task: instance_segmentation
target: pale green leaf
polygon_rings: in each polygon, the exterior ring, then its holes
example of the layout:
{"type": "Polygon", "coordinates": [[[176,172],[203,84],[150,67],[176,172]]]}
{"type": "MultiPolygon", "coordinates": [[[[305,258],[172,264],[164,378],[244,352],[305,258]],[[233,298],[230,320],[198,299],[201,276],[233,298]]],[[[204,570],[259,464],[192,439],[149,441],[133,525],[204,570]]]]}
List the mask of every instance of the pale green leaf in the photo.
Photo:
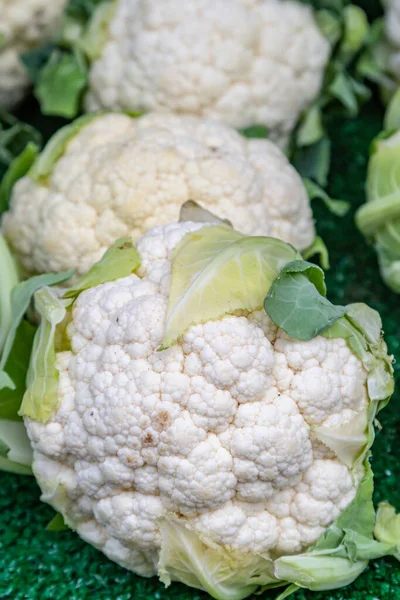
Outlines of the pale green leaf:
{"type": "Polygon", "coordinates": [[[349,203],[342,200],[332,199],[318,184],[311,180],[307,178],[303,178],[303,182],[309,196],[310,200],[317,199],[322,200],[330,211],[336,216],[342,217],[347,213],[350,207],[349,203]]]}
{"type": "Polygon", "coordinates": [[[349,585],[364,571],[368,564],[368,561],[363,561],[353,562],[348,559],[329,555],[327,556],[314,555],[305,553],[305,554],[290,556],[283,556],[275,561],[275,576],[280,579],[293,583],[297,586],[315,591],[320,591],[336,589],[349,585]]]}
{"type": "Polygon", "coordinates": [[[284,265],[300,256],[294,248],[276,239],[264,237],[248,237],[224,226],[207,226],[186,235],[182,241],[175,249],[172,256],[172,280],[163,343],[163,348],[169,347],[192,325],[221,317],[240,309],[251,310],[262,307],[264,299],[272,283],[284,265]]]}
{"type": "Polygon", "coordinates": [[[379,505],[376,517],[376,522],[374,532],[376,539],[382,543],[388,545],[395,547],[393,554],[400,562],[400,514],[397,514],[395,509],[389,504],[384,502],[379,505]]]}
{"type": "Polygon", "coordinates": [[[42,184],[46,183],[47,178],[50,176],[54,167],[57,162],[63,155],[69,142],[80,132],[80,130],[98,116],[93,114],[83,116],[77,119],[72,123],[62,128],[53,135],[37,159],[32,166],[29,172],[29,176],[36,182],[42,184]]]}
{"type": "Polygon", "coordinates": [[[73,274],[73,270],[61,273],[55,274],[50,273],[36,276],[17,284],[12,290],[11,295],[12,315],[11,313],[12,322],[6,338],[3,351],[0,362],[0,371],[4,369],[10,353],[12,349],[17,329],[29,306],[32,297],[36,291],[45,286],[55,285],[67,281],[73,274]]]}
{"type": "Polygon", "coordinates": [[[273,560],[257,555],[229,552],[222,547],[214,544],[209,546],[202,542],[196,533],[189,530],[176,518],[172,516],[160,521],[160,529],[162,540],[160,556],[158,567],[160,579],[167,587],[172,581],[180,581],[192,587],[206,591],[217,600],[242,600],[254,592],[260,586],[278,583],[273,574],[273,560]]]}
{"type": "Polygon", "coordinates": [[[0,418],[0,470],[21,474],[31,475],[32,451],[24,424],[21,422],[10,421],[0,418]]]}
{"type": "Polygon", "coordinates": [[[85,274],[64,294],[64,298],[75,299],[82,292],[92,287],[130,275],[140,266],[140,256],[133,244],[131,238],[121,238],[114,243],[105,253],[99,262],[92,266],[90,270],[85,274]]]}
{"type": "Polygon", "coordinates": [[[334,452],[341,462],[352,468],[359,457],[363,455],[368,442],[368,419],[367,410],[357,414],[349,422],[336,427],[312,426],[311,429],[315,437],[334,452]]]}
{"type": "Polygon", "coordinates": [[[317,236],[314,241],[312,245],[302,251],[302,256],[306,261],[310,258],[317,255],[319,257],[319,261],[321,265],[324,270],[328,270],[330,268],[329,259],[329,253],[327,248],[324,242],[321,237],[317,236]]]}
{"type": "Polygon", "coordinates": [[[396,131],[400,129],[400,88],[398,88],[392,97],[386,111],[384,119],[384,128],[389,131],[391,130],[396,131]]]}
{"type": "Polygon", "coordinates": [[[35,336],[27,379],[27,390],[24,395],[19,415],[26,417],[30,417],[36,421],[45,422],[51,417],[58,405],[58,383],[59,375],[55,365],[56,352],[55,347],[56,328],[63,320],[66,315],[66,308],[68,301],[60,300],[55,290],[49,287],[44,287],[35,294],[35,306],[41,316],[40,324],[35,336]]]}
{"type": "Polygon", "coordinates": [[[322,121],[322,115],[320,107],[316,104],[310,107],[303,118],[297,131],[296,138],[297,145],[300,147],[305,146],[309,146],[316,143],[324,137],[324,129],[322,121]]]}

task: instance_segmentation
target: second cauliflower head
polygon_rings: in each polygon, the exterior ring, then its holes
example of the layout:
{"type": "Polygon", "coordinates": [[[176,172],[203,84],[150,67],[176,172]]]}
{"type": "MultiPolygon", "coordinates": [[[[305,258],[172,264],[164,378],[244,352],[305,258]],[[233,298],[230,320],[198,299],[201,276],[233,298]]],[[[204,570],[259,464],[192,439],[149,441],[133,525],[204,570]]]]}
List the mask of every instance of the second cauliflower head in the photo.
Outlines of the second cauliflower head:
{"type": "Polygon", "coordinates": [[[321,89],[325,68],[329,58],[330,46],[318,28],[311,8],[297,1],[284,0],[176,0],[117,0],[108,27],[108,33],[90,68],[88,92],[85,103],[87,111],[105,110],[157,111],[181,113],[217,119],[239,129],[255,124],[268,125],[271,139],[284,146],[301,113],[314,101],[321,89]]]}
{"type": "MultiPolygon", "coordinates": [[[[243,286],[254,294],[254,281],[244,267],[268,261],[257,284],[263,287],[283,265],[299,256],[294,249],[280,241],[242,236],[226,227],[184,222],[154,228],[136,243],[140,266],[134,274],[84,290],[63,317],[62,302],[45,289],[41,303],[43,320],[31,369],[30,387],[22,409],[34,452],[33,470],[42,488],[43,499],[61,511],[67,522],[86,540],[121,565],[145,577],[158,573],[166,583],[175,578],[210,592],[216,598],[244,598],[260,584],[274,584],[290,576],[281,557],[300,553],[312,546],[355,498],[367,467],[362,462],[373,439],[366,429],[376,413],[376,399],[384,400],[389,392],[379,388],[385,378],[390,388],[390,367],[385,367],[386,346],[380,346],[380,322],[374,311],[356,304],[361,315],[367,311],[368,332],[365,337],[344,316],[342,334],[319,335],[307,342],[296,341],[275,325],[262,308],[262,294],[255,310],[237,310],[213,319],[198,315],[172,345],[162,350],[176,270],[182,268],[186,283],[190,274],[179,258],[193,256],[195,271],[199,262],[212,260],[210,284],[203,275],[189,280],[204,283],[197,310],[215,286],[224,286],[227,274],[224,264],[243,266],[243,286]],[[350,331],[366,354],[363,362],[346,339],[350,331]],[[380,347],[376,359],[369,352],[366,338],[380,347]],[[55,323],[62,321],[60,335],[54,337],[55,323]],[[369,377],[377,368],[379,385],[369,377]],[[48,350],[55,341],[55,354],[48,350]],[[336,435],[342,446],[333,443],[336,435]]],[[[347,583],[366,567],[365,559],[341,562],[347,583]]],[[[319,576],[326,588],[339,586],[337,579],[325,581],[317,559],[310,580],[319,576]]],[[[230,289],[218,290],[230,298],[230,289]]]]}
{"type": "Polygon", "coordinates": [[[53,38],[61,19],[67,0],[0,0],[0,109],[11,109],[22,99],[29,84],[29,80],[19,55],[35,49],[53,38]]]}
{"type": "Polygon", "coordinates": [[[58,133],[50,142],[29,173],[15,184],[11,198],[9,211],[4,214],[1,228],[26,274],[62,271],[73,268],[78,275],[87,271],[117,238],[129,235],[136,239],[153,226],[178,220],[181,205],[191,199],[220,217],[230,219],[237,228],[247,234],[279,237],[302,250],[313,243],[315,232],[308,196],[300,177],[283,154],[271,141],[245,138],[229,127],[212,121],[191,117],[152,114],[135,119],[123,114],[107,114],[91,117],[86,117],[58,133]]]}

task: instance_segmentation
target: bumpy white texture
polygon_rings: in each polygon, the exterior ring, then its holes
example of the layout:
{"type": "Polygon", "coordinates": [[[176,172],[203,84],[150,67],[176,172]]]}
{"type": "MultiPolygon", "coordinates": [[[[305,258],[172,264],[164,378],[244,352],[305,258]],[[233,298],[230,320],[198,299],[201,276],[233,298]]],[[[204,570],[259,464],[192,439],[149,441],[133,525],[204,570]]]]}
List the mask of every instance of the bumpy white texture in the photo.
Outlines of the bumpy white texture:
{"type": "Polygon", "coordinates": [[[0,109],[12,109],[23,97],[29,82],[25,69],[20,59],[20,55],[36,48],[45,42],[53,38],[60,23],[64,7],[67,0],[0,0],[0,109]]]}
{"type": "Polygon", "coordinates": [[[342,339],[328,340],[320,336],[309,342],[294,342],[274,326],[262,309],[192,326],[173,347],[160,352],[170,281],[171,251],[186,233],[202,226],[190,222],[153,228],[136,244],[143,261],[138,274],[82,292],[74,307],[68,330],[70,349],[56,355],[60,377],[58,410],[46,424],[25,420],[34,451],[34,471],[45,494],[58,482],[66,494],[64,511],[80,535],[116,562],[144,576],[155,574],[161,542],[159,524],[162,517],[173,512],[201,537],[238,551],[276,556],[300,551],[312,545],[354,497],[359,480],[329,449],[314,448],[310,426],[346,423],[354,411],[359,412],[367,405],[366,372],[342,339]]]}
{"type": "Polygon", "coordinates": [[[62,158],[57,161],[45,185],[36,183],[27,175],[14,186],[9,212],[3,217],[2,230],[12,247],[20,263],[28,274],[61,271],[72,267],[78,275],[86,272],[118,237],[131,236],[136,239],[153,226],[178,220],[181,205],[188,200],[194,200],[220,217],[229,218],[237,229],[251,235],[268,235],[282,239],[302,250],[311,244],[315,235],[309,199],[300,177],[279,149],[269,140],[246,140],[230,127],[212,121],[191,117],[151,114],[136,120],[122,114],[108,114],[96,118],[82,129],[69,143],[62,158]]]}
{"type": "Polygon", "coordinates": [[[325,68],[329,57],[329,44],[320,32],[310,8],[299,2],[287,0],[184,0],[118,0],[116,10],[109,28],[109,39],[100,56],[91,66],[86,108],[89,113],[100,109],[169,111],[218,119],[237,128],[246,127],[253,124],[266,124],[270,129],[271,138],[283,146],[303,110],[310,105],[320,92],[325,68]]]}

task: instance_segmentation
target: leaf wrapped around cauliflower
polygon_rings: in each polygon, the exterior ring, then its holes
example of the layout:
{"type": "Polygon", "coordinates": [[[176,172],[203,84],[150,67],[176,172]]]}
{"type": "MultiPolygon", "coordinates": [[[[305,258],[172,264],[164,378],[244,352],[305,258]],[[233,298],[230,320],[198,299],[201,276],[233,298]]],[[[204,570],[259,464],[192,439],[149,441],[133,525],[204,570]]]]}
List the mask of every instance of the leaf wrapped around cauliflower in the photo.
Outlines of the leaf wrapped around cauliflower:
{"type": "Polygon", "coordinates": [[[356,215],[356,222],[359,229],[374,246],[377,253],[381,275],[386,284],[396,293],[400,293],[400,243],[399,239],[400,227],[400,193],[398,172],[400,172],[400,131],[391,131],[382,134],[374,142],[372,148],[372,154],[369,162],[366,189],[366,202],[358,211],[356,215]]]}
{"type": "Polygon", "coordinates": [[[0,109],[12,109],[22,100],[29,85],[29,79],[21,58],[22,54],[33,50],[55,38],[55,33],[61,23],[63,11],[68,0],[0,0],[0,109]]]}
{"type": "Polygon", "coordinates": [[[278,237],[302,250],[311,245],[315,237],[315,232],[309,198],[300,177],[280,150],[269,140],[254,139],[248,140],[229,127],[212,121],[171,115],[151,114],[136,119],[126,114],[86,115],[56,133],[36,160],[31,164],[18,158],[16,162],[21,168],[11,167],[10,174],[27,175],[14,184],[15,176],[6,176],[0,189],[0,208],[6,211],[2,218],[1,229],[11,246],[19,263],[27,275],[73,269],[77,275],[83,274],[99,259],[116,238],[130,236],[136,239],[153,226],[178,220],[182,204],[191,200],[219,216],[230,219],[236,227],[246,234],[278,237]]]}
{"type": "MultiPolygon", "coordinates": [[[[301,257],[292,246],[267,237],[245,237],[224,224],[185,222],[154,227],[137,242],[137,267],[128,258],[126,275],[115,280],[115,254],[109,255],[96,268],[98,280],[90,273],[61,298],[46,288],[36,293],[36,306],[42,318],[32,354],[27,390],[21,409],[33,449],[33,470],[42,490],[42,499],[52,505],[81,537],[121,565],[143,576],[159,575],[164,584],[177,580],[209,592],[217,600],[240,600],[258,589],[288,586],[281,599],[300,587],[319,590],[343,586],[355,579],[372,558],[396,552],[392,546],[373,540],[375,517],[372,501],[372,475],[367,458],[373,439],[373,421],[393,391],[392,365],[381,335],[380,315],[363,305],[352,305],[329,319],[320,334],[307,341],[296,340],[278,326],[281,318],[290,331],[296,320],[289,302],[290,321],[281,312],[271,320],[262,305],[274,281],[275,292],[287,278],[306,277],[320,295],[326,293],[320,271],[298,267],[301,257]],[[109,282],[104,278],[109,260],[109,282]]],[[[308,303],[297,306],[297,319],[306,319],[314,327],[315,312],[308,310],[316,295],[312,292],[308,303]]]]}

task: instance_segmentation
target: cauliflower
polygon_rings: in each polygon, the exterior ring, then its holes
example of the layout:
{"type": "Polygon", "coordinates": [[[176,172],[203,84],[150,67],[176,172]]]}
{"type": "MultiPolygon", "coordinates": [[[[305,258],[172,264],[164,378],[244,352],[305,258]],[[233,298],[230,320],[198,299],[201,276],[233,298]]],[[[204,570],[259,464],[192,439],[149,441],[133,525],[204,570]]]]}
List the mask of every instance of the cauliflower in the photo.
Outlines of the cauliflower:
{"type": "Polygon", "coordinates": [[[366,536],[360,560],[355,548],[349,560],[345,548],[339,558],[332,549],[329,581],[322,568],[332,540],[328,536],[322,558],[306,552],[334,522],[336,543],[349,534],[361,535],[370,519],[372,483],[369,465],[363,460],[373,439],[372,424],[378,405],[387,401],[392,385],[390,360],[381,339],[378,313],[358,304],[330,330],[307,341],[293,339],[273,322],[262,308],[262,299],[282,267],[300,263],[295,249],[275,239],[246,237],[224,226],[187,222],[155,227],[137,242],[138,269],[112,281],[118,264],[110,255],[60,300],[49,288],[39,293],[36,300],[43,319],[36,341],[28,389],[21,409],[34,452],[33,469],[42,490],[42,499],[61,511],[68,524],[83,538],[119,564],[145,577],[158,574],[167,585],[174,578],[207,591],[217,599],[245,598],[260,585],[273,586],[301,579],[302,561],[315,560],[306,588],[329,589],[353,580],[367,565],[370,540],[366,536]],[[176,310],[180,329],[166,342],[176,310]],[[363,521],[358,530],[353,516],[354,509],[363,521]],[[352,425],[362,416],[366,419],[361,429],[352,425]],[[360,334],[363,319],[368,332],[360,334]]]}
{"type": "Polygon", "coordinates": [[[107,114],[93,117],[84,117],[56,134],[28,174],[14,185],[9,210],[2,218],[1,229],[26,273],[58,272],[71,268],[78,274],[83,274],[99,259],[116,238],[129,235],[136,239],[153,226],[179,219],[180,206],[190,199],[222,217],[228,217],[234,225],[247,234],[276,236],[303,250],[313,243],[315,232],[308,196],[300,177],[282,153],[271,141],[255,139],[247,140],[229,127],[212,121],[170,115],[150,114],[137,119],[123,114],[107,114]]]}
{"type": "Polygon", "coordinates": [[[0,109],[12,109],[23,97],[29,82],[25,69],[20,60],[21,54],[36,48],[53,37],[56,29],[61,21],[63,10],[67,0],[0,0],[0,109]]]}
{"type": "Polygon", "coordinates": [[[372,150],[368,166],[366,189],[366,203],[359,208],[356,214],[356,224],[360,230],[374,246],[377,253],[381,275],[385,283],[396,293],[400,293],[400,245],[399,241],[400,221],[400,201],[398,195],[398,170],[400,166],[400,131],[389,129],[378,137],[371,146],[372,150]]]}
{"type": "MultiPolygon", "coordinates": [[[[296,0],[163,0],[105,0],[98,2],[86,26],[80,21],[72,27],[70,18],[66,20],[64,45],[83,51],[88,63],[84,108],[86,112],[102,110],[146,112],[152,111],[190,115],[219,120],[236,128],[244,128],[257,124],[267,125],[271,139],[283,147],[303,111],[310,106],[320,93],[331,48],[318,26],[311,8],[296,0]]],[[[76,97],[71,75],[71,86],[66,85],[66,97],[61,102],[53,83],[57,76],[57,60],[53,61],[40,81],[37,91],[44,113],[75,116],[82,89],[76,97]]],[[[77,66],[76,77],[82,75],[82,65],[77,66]]],[[[71,57],[71,67],[77,62],[71,57]]]]}

